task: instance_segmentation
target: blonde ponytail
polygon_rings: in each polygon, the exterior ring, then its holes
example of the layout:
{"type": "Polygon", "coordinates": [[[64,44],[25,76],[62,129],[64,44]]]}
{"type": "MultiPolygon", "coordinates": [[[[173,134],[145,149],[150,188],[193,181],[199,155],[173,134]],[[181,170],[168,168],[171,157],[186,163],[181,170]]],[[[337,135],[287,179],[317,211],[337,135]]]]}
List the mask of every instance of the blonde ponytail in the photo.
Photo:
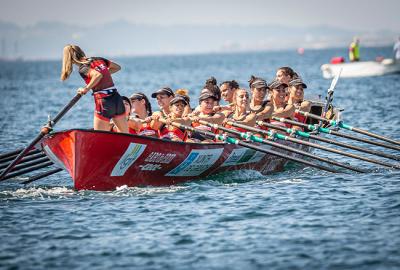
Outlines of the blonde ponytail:
{"type": "Polygon", "coordinates": [[[72,72],[73,68],[72,69],[72,64],[83,64],[88,62],[86,59],[85,53],[83,51],[79,46],[73,45],[68,45],[64,47],[63,53],[63,57],[61,75],[61,80],[63,81],[69,78],[69,77],[72,72]]]}

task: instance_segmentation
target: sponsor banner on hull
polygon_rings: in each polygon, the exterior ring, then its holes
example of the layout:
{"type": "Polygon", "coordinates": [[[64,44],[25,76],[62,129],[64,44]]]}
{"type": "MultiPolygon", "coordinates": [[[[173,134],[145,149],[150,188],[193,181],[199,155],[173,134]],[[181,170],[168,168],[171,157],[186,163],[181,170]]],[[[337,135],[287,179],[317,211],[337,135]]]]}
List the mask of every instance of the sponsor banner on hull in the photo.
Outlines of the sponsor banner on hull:
{"type": "Polygon", "coordinates": [[[233,149],[229,156],[221,166],[221,167],[239,165],[258,162],[259,161],[265,156],[265,153],[263,153],[256,151],[252,149],[244,148],[235,148],[237,149],[233,149]]]}
{"type": "Polygon", "coordinates": [[[111,176],[123,176],[125,173],[129,168],[141,155],[144,151],[146,147],[146,145],[144,144],[130,143],[130,145],[114,167],[111,173],[111,176]]]}
{"type": "Polygon", "coordinates": [[[215,164],[215,163],[220,157],[224,149],[222,147],[217,149],[195,149],[191,151],[184,161],[175,168],[166,174],[166,176],[197,176],[201,174],[215,164]]]}

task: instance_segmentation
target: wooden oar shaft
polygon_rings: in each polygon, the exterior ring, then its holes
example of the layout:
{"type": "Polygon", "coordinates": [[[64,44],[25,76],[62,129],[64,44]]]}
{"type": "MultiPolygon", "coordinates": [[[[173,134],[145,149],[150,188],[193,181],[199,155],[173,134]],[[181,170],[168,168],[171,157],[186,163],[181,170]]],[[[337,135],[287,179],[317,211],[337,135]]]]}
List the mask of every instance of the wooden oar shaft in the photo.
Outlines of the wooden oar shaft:
{"type": "Polygon", "coordinates": [[[336,145],[358,151],[391,159],[398,161],[400,160],[400,157],[374,150],[364,148],[337,141],[331,139],[325,138],[304,132],[283,127],[271,124],[264,122],[262,122],[258,124],[260,124],[270,128],[280,130],[285,132],[290,133],[294,132],[297,135],[320,141],[327,143],[336,145]]]}
{"type": "Polygon", "coordinates": [[[400,141],[394,140],[390,138],[374,133],[358,128],[348,125],[342,122],[335,122],[337,121],[327,119],[317,115],[302,111],[298,110],[296,110],[296,112],[307,117],[313,118],[330,124],[336,126],[336,125],[342,128],[356,132],[362,134],[382,140],[393,144],[400,145],[400,141]]]}
{"type": "Polygon", "coordinates": [[[325,128],[318,126],[310,125],[287,119],[283,118],[281,118],[273,117],[274,120],[302,127],[307,128],[311,130],[317,130],[320,132],[330,134],[336,136],[345,138],[370,144],[387,148],[400,151],[400,147],[398,147],[394,145],[388,144],[381,142],[372,141],[365,138],[356,137],[348,134],[343,133],[333,130],[326,128],[325,128]]]}
{"type": "MultiPolygon", "coordinates": [[[[337,173],[338,171],[328,167],[310,162],[309,161],[290,156],[273,150],[269,149],[262,148],[249,143],[244,142],[234,138],[228,137],[226,137],[228,142],[236,144],[259,151],[265,153],[273,155],[289,160],[299,163],[322,170],[329,171],[327,172],[337,173]]],[[[199,123],[212,127],[217,129],[221,127],[222,129],[222,126],[216,125],[213,124],[202,120],[200,120],[199,123]]],[[[224,136],[220,135],[222,139],[224,136]]]]}
{"type": "MultiPolygon", "coordinates": [[[[6,179],[5,177],[12,169],[39,141],[50,131],[50,127],[43,127],[37,137],[16,157],[14,161],[10,163],[8,167],[1,173],[0,177],[0,181],[2,181],[6,179]]],[[[81,94],[76,94],[69,102],[69,103],[65,105],[63,109],[56,115],[52,121],[51,126],[53,126],[71,109],[82,96],[81,94]]]]}
{"type": "Polygon", "coordinates": [[[400,166],[395,165],[381,161],[361,156],[351,153],[345,152],[340,150],[325,146],[313,143],[308,141],[295,138],[281,134],[263,130],[235,123],[236,126],[245,129],[249,130],[253,132],[262,134],[267,136],[271,136],[275,138],[280,140],[284,140],[292,142],[299,144],[308,146],[329,152],[345,156],[360,160],[379,165],[386,167],[400,169],[400,166]]]}
{"type": "MultiPolygon", "coordinates": [[[[321,157],[311,153],[295,148],[275,142],[252,135],[254,134],[249,134],[241,132],[224,127],[220,126],[219,129],[223,131],[238,135],[242,138],[269,145],[278,148],[282,149],[314,159],[333,165],[344,168],[354,171],[362,173],[368,172],[366,171],[358,168],[345,164],[326,158],[321,157]]],[[[235,122],[228,122],[228,125],[235,126],[235,122]]]]}

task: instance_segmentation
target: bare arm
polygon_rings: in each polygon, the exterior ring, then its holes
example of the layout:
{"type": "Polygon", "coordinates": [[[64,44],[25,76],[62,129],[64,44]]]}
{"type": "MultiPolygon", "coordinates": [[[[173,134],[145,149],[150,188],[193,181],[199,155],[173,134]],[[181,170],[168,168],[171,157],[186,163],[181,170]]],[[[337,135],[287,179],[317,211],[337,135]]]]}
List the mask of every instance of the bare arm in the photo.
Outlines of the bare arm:
{"type": "Polygon", "coordinates": [[[112,74],[118,72],[120,69],[121,71],[121,66],[117,64],[114,62],[110,61],[110,64],[108,68],[110,73],[112,74]]]}
{"type": "Polygon", "coordinates": [[[294,106],[290,104],[284,108],[280,108],[274,111],[272,114],[273,117],[284,118],[292,118],[295,112],[295,106],[294,106]]]}
{"type": "Polygon", "coordinates": [[[78,93],[83,95],[87,93],[88,91],[94,87],[99,83],[103,76],[101,73],[93,69],[91,69],[89,73],[91,79],[90,81],[85,87],[81,88],[78,89],[78,93]]]}
{"type": "Polygon", "coordinates": [[[265,106],[264,110],[258,113],[257,114],[257,120],[271,119],[270,118],[272,117],[273,111],[274,111],[272,106],[266,105],[268,106],[265,106]]]}
{"type": "Polygon", "coordinates": [[[311,108],[311,102],[309,101],[303,101],[300,106],[299,109],[302,111],[306,112],[310,112],[311,108]]]}
{"type": "Polygon", "coordinates": [[[234,121],[235,122],[239,124],[242,124],[248,126],[254,126],[256,122],[257,116],[258,115],[254,113],[250,113],[252,114],[247,115],[245,119],[240,121],[235,120],[234,119],[230,119],[230,120],[234,120],[234,121]]]}
{"type": "Polygon", "coordinates": [[[222,113],[216,113],[212,116],[199,116],[200,120],[203,120],[214,124],[218,124],[218,125],[222,124],[223,120],[225,119],[225,115],[222,113]]]}

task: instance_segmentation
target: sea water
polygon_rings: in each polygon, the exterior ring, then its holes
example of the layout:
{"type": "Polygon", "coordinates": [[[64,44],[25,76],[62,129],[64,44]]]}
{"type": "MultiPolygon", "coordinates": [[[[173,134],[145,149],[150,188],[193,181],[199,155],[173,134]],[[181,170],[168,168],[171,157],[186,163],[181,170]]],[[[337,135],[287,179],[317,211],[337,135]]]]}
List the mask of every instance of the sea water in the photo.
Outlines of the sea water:
{"type": "MultiPolygon", "coordinates": [[[[25,186],[20,184],[24,177],[0,183],[0,268],[7,269],[281,269],[400,269],[400,172],[364,162],[316,150],[315,154],[372,170],[365,174],[346,172],[334,174],[290,164],[284,172],[263,176],[253,171],[238,171],[180,185],[164,187],[121,187],[109,192],[75,191],[68,173],[62,172],[25,186]]],[[[331,81],[322,79],[320,66],[332,57],[347,54],[344,49],[308,50],[302,56],[293,51],[141,57],[111,59],[122,65],[122,70],[113,76],[120,94],[128,96],[137,90],[149,94],[163,86],[189,89],[192,107],[197,105],[197,97],[206,79],[213,75],[219,82],[234,79],[247,88],[250,75],[262,76],[270,82],[279,66],[291,66],[300,74],[307,85],[306,96],[324,99],[331,81]]],[[[85,85],[75,72],[70,79],[62,83],[59,79],[61,65],[60,61],[2,62],[0,72],[0,152],[7,152],[27,145],[37,134],[49,114],[53,116],[75,95],[77,88],[85,85]]],[[[340,79],[335,90],[334,103],[344,109],[342,116],[347,123],[400,140],[399,101],[400,78],[398,74],[379,77],[348,79],[340,79]]],[[[87,94],[60,120],[55,130],[92,127],[93,99],[87,94]]],[[[362,48],[362,58],[372,60],[378,56],[391,57],[391,48],[362,48]]],[[[341,141],[398,155],[396,151],[336,138],[341,141]]],[[[152,99],[153,109],[158,107],[152,99]]]]}

